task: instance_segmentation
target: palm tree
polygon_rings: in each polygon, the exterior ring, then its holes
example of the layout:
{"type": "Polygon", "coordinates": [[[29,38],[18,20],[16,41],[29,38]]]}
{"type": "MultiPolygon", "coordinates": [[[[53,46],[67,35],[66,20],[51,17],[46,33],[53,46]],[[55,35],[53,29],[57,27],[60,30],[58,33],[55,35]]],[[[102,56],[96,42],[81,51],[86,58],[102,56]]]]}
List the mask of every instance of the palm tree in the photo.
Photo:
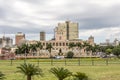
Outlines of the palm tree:
{"type": "Polygon", "coordinates": [[[81,54],[81,50],[83,47],[83,45],[79,42],[80,43],[76,43],[76,45],[80,51],[80,56],[81,54]]]}
{"type": "Polygon", "coordinates": [[[0,74],[0,80],[4,80],[5,78],[5,73],[4,75],[1,71],[0,74]]]}
{"type": "Polygon", "coordinates": [[[93,47],[93,46],[89,44],[89,45],[86,46],[87,55],[90,51],[91,53],[92,55],[92,52],[91,52],[93,47]]]}
{"type": "MultiPolygon", "coordinates": [[[[39,55],[40,57],[40,50],[44,49],[43,48],[43,44],[42,46],[41,42],[37,42],[36,47],[37,47],[39,51],[39,55]]],[[[39,57],[38,58],[38,67],[39,65],[39,57]]]]}
{"type": "Polygon", "coordinates": [[[46,45],[46,49],[48,50],[50,54],[50,59],[52,57],[51,52],[52,48],[53,48],[51,44],[52,43],[50,43],[46,45]]]}
{"type": "Polygon", "coordinates": [[[51,68],[50,71],[52,73],[59,79],[57,80],[62,80],[66,78],[67,77],[72,75],[72,71],[71,73],[68,69],[64,69],[63,67],[59,68],[60,67],[57,68],[53,67],[55,68],[51,68]]]}
{"type": "Polygon", "coordinates": [[[26,57],[28,54],[30,50],[28,49],[30,49],[28,44],[22,44],[21,49],[22,47],[22,52],[23,52],[25,57],[24,62],[25,64],[26,62],[26,57]]]}
{"type": "Polygon", "coordinates": [[[85,53],[87,50],[87,54],[88,52],[90,49],[89,50],[90,44],[89,43],[85,41],[84,43],[83,41],[83,46],[85,53]]]}
{"type": "Polygon", "coordinates": [[[34,57],[35,54],[36,53],[33,53],[37,51],[36,44],[30,44],[29,48],[33,55],[34,57]]]}
{"type": "Polygon", "coordinates": [[[18,54],[22,55],[20,54],[22,54],[22,49],[19,45],[15,51],[16,56],[18,54]]]}
{"type": "Polygon", "coordinates": [[[42,76],[43,75],[42,70],[42,69],[37,66],[34,65],[29,63],[28,64],[24,63],[25,64],[22,64],[16,68],[20,69],[16,72],[18,72],[24,74],[26,77],[27,75],[27,80],[31,80],[32,76],[38,75],[36,76],[42,76]]]}
{"type": "Polygon", "coordinates": [[[79,66],[80,64],[80,60],[81,50],[83,46],[80,42],[75,45],[79,48],[80,51],[79,58],[79,66]]]}
{"type": "Polygon", "coordinates": [[[50,43],[46,45],[46,49],[49,51],[51,60],[51,65],[53,65],[53,61],[51,53],[52,48],[53,48],[51,44],[52,43],[50,43]]]}
{"type": "Polygon", "coordinates": [[[73,49],[76,45],[72,42],[70,42],[68,46],[69,46],[69,49],[72,49],[73,52],[73,49]]]}

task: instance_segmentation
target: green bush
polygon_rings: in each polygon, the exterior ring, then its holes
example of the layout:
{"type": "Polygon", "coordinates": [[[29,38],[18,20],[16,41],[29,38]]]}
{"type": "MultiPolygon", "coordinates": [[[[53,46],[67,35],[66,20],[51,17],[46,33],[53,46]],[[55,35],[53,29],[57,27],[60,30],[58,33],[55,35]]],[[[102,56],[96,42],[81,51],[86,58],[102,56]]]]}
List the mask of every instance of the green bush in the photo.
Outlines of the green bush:
{"type": "Polygon", "coordinates": [[[5,78],[5,74],[3,74],[0,70],[0,80],[4,80],[5,78]]]}
{"type": "Polygon", "coordinates": [[[70,50],[67,54],[67,58],[73,58],[74,53],[71,51],[70,50]]]}
{"type": "Polygon", "coordinates": [[[77,73],[73,75],[75,77],[74,80],[88,80],[88,76],[84,73],[79,72],[75,72],[77,73]]]}

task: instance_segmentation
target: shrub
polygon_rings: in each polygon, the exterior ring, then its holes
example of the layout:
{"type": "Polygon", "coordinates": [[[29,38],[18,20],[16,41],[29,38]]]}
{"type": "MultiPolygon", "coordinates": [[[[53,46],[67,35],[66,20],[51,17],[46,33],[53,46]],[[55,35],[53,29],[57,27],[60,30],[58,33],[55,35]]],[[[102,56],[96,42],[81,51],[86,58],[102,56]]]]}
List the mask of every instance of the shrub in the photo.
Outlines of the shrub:
{"type": "Polygon", "coordinates": [[[88,76],[84,73],[79,72],[75,72],[77,73],[73,75],[75,77],[74,80],[88,80],[88,76]]]}
{"type": "Polygon", "coordinates": [[[70,50],[67,54],[67,58],[73,58],[74,53],[71,51],[70,50]]]}
{"type": "Polygon", "coordinates": [[[5,78],[5,74],[3,74],[0,70],[0,80],[4,80],[5,78]]]}

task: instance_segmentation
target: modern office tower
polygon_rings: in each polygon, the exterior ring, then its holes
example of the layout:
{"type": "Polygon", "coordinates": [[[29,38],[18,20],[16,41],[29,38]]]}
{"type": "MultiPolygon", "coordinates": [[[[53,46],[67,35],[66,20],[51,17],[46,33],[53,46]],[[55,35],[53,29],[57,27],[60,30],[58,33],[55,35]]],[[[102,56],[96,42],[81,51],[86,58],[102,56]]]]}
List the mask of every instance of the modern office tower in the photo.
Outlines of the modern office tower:
{"type": "Polygon", "coordinates": [[[64,22],[66,23],[58,23],[58,27],[55,28],[55,40],[61,41],[62,39],[62,41],[67,40],[71,40],[78,39],[79,35],[78,27],[78,23],[74,23],[69,21],[64,22]]]}
{"type": "Polygon", "coordinates": [[[22,42],[21,41],[25,40],[25,34],[21,33],[23,32],[18,32],[15,37],[15,44],[18,45],[22,42]]]}
{"type": "Polygon", "coordinates": [[[40,41],[45,41],[45,33],[46,32],[42,31],[40,33],[40,41]]]}

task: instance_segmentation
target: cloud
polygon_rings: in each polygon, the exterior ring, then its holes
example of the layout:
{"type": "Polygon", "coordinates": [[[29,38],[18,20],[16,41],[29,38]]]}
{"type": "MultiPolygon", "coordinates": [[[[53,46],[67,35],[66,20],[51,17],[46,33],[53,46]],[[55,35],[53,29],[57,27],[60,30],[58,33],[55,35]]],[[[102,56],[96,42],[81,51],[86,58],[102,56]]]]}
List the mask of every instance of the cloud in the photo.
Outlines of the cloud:
{"type": "MultiPolygon", "coordinates": [[[[120,28],[120,9],[119,11],[120,5],[120,1],[118,0],[76,0],[77,1],[69,0],[58,0],[60,1],[54,0],[10,0],[4,1],[6,0],[0,0],[0,33],[4,33],[2,32],[14,34],[18,32],[22,32],[28,34],[37,34],[41,31],[45,31],[48,34],[52,34],[54,33],[53,29],[57,26],[57,23],[67,21],[65,20],[70,20],[74,22],[78,22],[79,24],[79,29],[81,32],[79,33],[85,36],[87,34],[89,37],[90,33],[92,34],[100,34],[96,36],[94,37],[101,36],[102,36],[104,32],[110,34],[108,33],[115,35],[113,34],[119,34],[119,31],[116,33],[116,31],[111,29],[112,33],[108,31],[110,27],[110,29],[120,28]]],[[[104,39],[108,36],[107,35],[103,37],[105,38],[104,39]]]]}

